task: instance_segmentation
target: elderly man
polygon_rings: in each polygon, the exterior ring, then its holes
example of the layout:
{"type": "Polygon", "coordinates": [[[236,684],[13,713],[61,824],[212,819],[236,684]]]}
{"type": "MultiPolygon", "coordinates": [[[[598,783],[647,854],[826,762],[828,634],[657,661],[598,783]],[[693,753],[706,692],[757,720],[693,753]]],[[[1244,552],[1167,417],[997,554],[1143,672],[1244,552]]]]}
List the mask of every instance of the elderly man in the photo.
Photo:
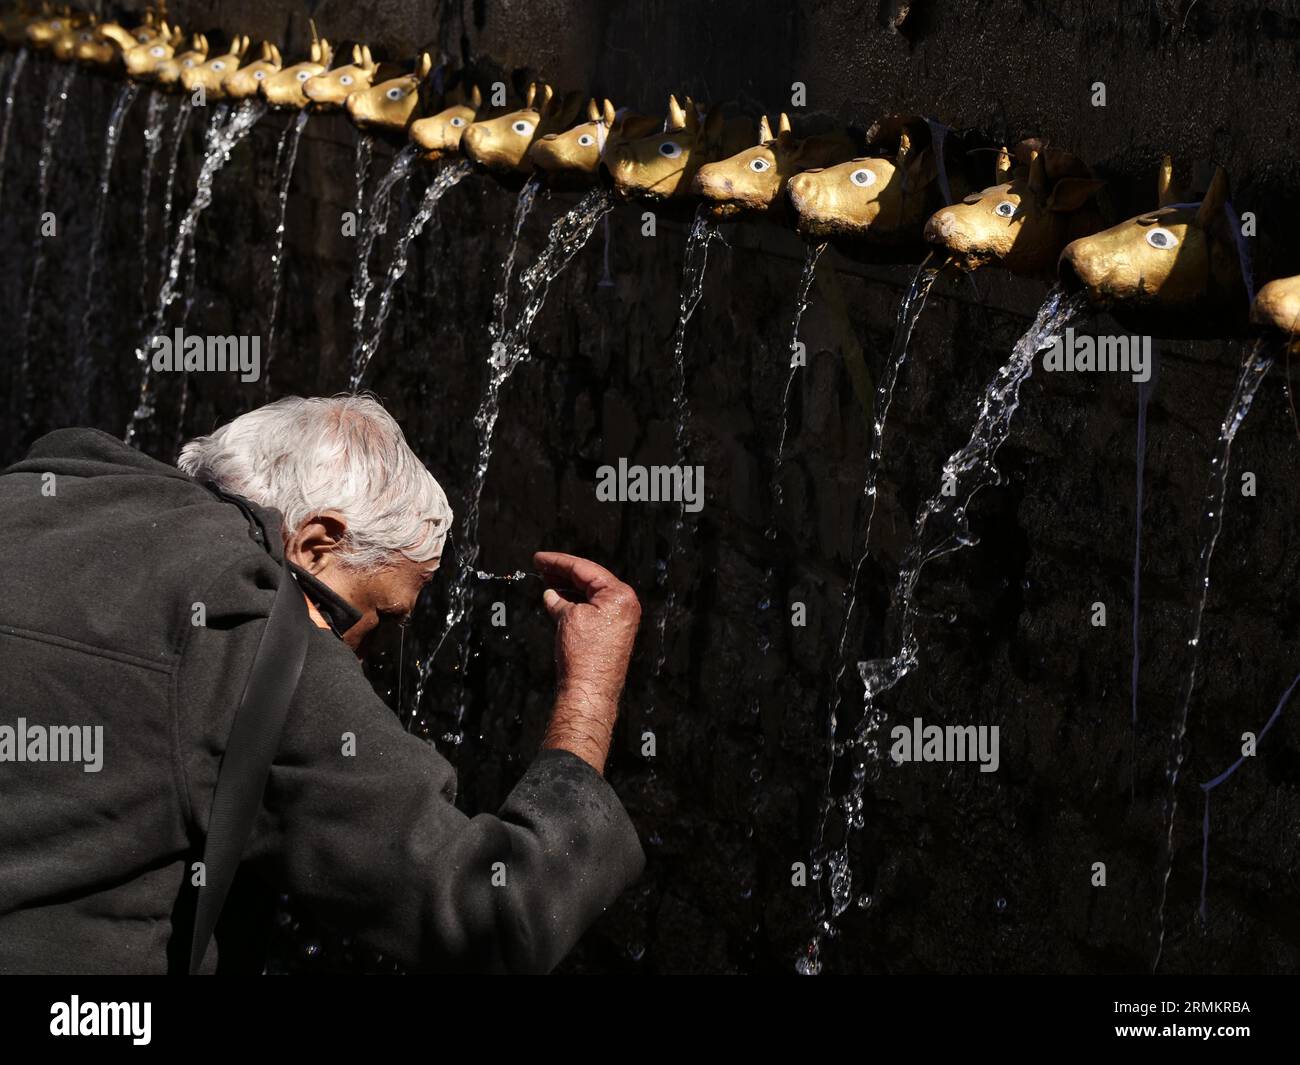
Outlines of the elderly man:
{"type": "Polygon", "coordinates": [[[641,869],[645,860],[632,825],[602,773],[640,614],[634,593],[601,566],[564,554],[538,553],[534,563],[551,585],[543,599],[556,624],[557,695],[542,749],[496,815],[466,816],[454,807],[455,773],[437,752],[405,730],[367,683],[356,658],[382,619],[405,619],[438,567],[452,515],[441,487],[410,450],[396,422],[370,397],[287,398],[248,413],[184,447],[176,470],[96,430],[67,429],[48,434],[0,478],[6,534],[0,544],[5,590],[0,605],[0,972],[258,971],[274,894],[281,891],[410,969],[548,971],[641,869]]]}

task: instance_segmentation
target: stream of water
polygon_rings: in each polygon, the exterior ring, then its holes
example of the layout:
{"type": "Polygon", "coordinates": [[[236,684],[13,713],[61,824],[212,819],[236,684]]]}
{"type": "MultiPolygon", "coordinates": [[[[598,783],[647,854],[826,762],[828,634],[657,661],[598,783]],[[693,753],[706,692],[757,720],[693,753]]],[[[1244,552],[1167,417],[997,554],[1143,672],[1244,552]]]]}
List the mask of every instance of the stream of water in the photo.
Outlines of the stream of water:
{"type": "MultiPolygon", "coordinates": [[[[95,286],[98,279],[103,230],[109,199],[112,171],[124,121],[139,92],[139,84],[128,82],[119,89],[111,111],[106,131],[97,187],[97,199],[92,221],[86,280],[83,296],[83,314],[81,324],[79,351],[82,364],[78,373],[79,380],[85,380],[88,372],[90,338],[97,307],[95,286]]],[[[151,100],[150,121],[154,118],[151,100]]]]}
{"type": "MultiPolygon", "coordinates": [[[[351,359],[350,391],[356,392],[359,386],[362,368],[363,349],[366,343],[366,312],[373,283],[369,269],[370,256],[379,237],[387,231],[391,204],[395,191],[404,188],[420,150],[415,144],[407,144],[395,155],[388,171],[378,182],[371,197],[368,211],[357,215],[357,244],[350,295],[352,308],[353,344],[351,359]]],[[[364,189],[364,171],[369,169],[369,150],[358,145],[356,158],[357,194],[359,201],[364,189]]]]}
{"type": "MultiPolygon", "coordinates": [[[[683,264],[683,276],[676,327],[674,333],[673,356],[674,463],[681,469],[685,469],[688,444],[689,411],[684,346],[687,327],[701,299],[710,243],[717,234],[716,224],[708,217],[705,206],[701,205],[697,210],[687,238],[683,264]]],[[[673,568],[686,529],[685,500],[678,504],[669,535],[666,557],[657,564],[658,584],[665,589],[665,597],[656,621],[655,636],[655,653],[645,709],[648,718],[656,711],[658,683],[667,660],[667,630],[677,605],[677,591],[672,582],[673,568]]]]}
{"type": "Polygon", "coordinates": [[[0,206],[3,202],[4,180],[4,170],[8,152],[16,94],[16,87],[26,65],[29,53],[25,47],[12,56],[11,65],[8,69],[3,102],[3,114],[0,118],[0,206]]]}
{"type": "Polygon", "coordinates": [[[396,241],[376,312],[371,323],[369,334],[361,347],[355,363],[353,391],[358,387],[381,342],[396,288],[407,272],[410,248],[433,216],[442,197],[473,171],[469,160],[457,160],[444,166],[429,184],[414,215],[396,241]]]}
{"type": "MultiPolygon", "coordinates": [[[[812,875],[817,881],[826,876],[827,886],[814,935],[795,965],[799,972],[812,975],[821,971],[820,951],[825,938],[835,935],[835,921],[853,899],[853,877],[848,858],[851,833],[864,827],[863,794],[869,773],[879,770],[878,736],[884,716],[879,699],[916,668],[919,661],[915,625],[918,613],[914,598],[920,575],[929,562],[973,544],[966,513],[979,489],[1000,483],[1001,476],[995,464],[996,453],[1008,437],[1024,381],[1032,375],[1037,354],[1051,347],[1084,307],[1084,296],[1067,297],[1053,288],[1030,327],[984,391],[969,441],[944,463],[939,489],[922,507],[915,522],[912,538],[899,570],[892,607],[899,631],[899,649],[893,656],[858,664],[864,687],[863,714],[848,741],[832,744],[832,758],[854,757],[849,792],[837,801],[842,815],[840,842],[825,856],[814,850],[812,875]]],[[[824,840],[829,810],[824,808],[817,839],[824,840]]],[[[837,722],[830,722],[832,738],[837,722]]]]}
{"type": "Polygon", "coordinates": [[[38,160],[37,191],[31,271],[20,334],[21,354],[18,378],[19,386],[20,417],[25,421],[30,409],[31,382],[29,378],[30,359],[31,321],[39,291],[39,281],[43,268],[47,243],[58,231],[58,218],[51,219],[55,228],[47,233],[47,213],[53,165],[54,150],[63,121],[70,89],[78,68],[70,66],[55,74],[50,83],[45,102],[42,123],[43,134],[38,160]]]}
{"type": "Polygon", "coordinates": [[[158,157],[161,150],[167,105],[167,98],[159,92],[151,90],[148,97],[145,127],[143,133],[145,160],[141,173],[140,200],[140,213],[137,228],[137,243],[140,261],[140,284],[139,291],[140,317],[139,330],[144,328],[143,317],[147,314],[150,268],[149,241],[151,233],[151,212],[152,192],[158,157]]]}
{"type": "MultiPolygon", "coordinates": [[[[500,411],[500,390],[520,363],[529,357],[529,332],[546,299],[551,283],[589,241],[598,222],[613,208],[613,197],[602,188],[588,193],[576,206],[553,222],[543,251],[521,276],[519,312],[508,328],[503,323],[493,340],[486,385],[474,419],[479,441],[479,454],[462,521],[457,574],[452,587],[443,631],[433,650],[421,663],[410,720],[415,721],[437,654],[449,636],[467,618],[472,594],[472,578],[481,574],[476,565],[479,556],[478,527],[481,499],[493,448],[494,434],[500,411]]],[[[467,708],[468,693],[463,684],[469,665],[472,643],[467,633],[460,645],[459,669],[462,685],[455,714],[456,730],[444,739],[457,745],[463,737],[461,727],[467,708]]],[[[507,264],[513,263],[523,223],[535,200],[536,189],[525,185],[517,203],[507,264]]],[[[501,281],[502,289],[508,286],[511,270],[505,269],[501,281]]]]}
{"type": "Polygon", "coordinates": [[[214,110],[205,137],[204,152],[193,200],[178,224],[175,239],[171,242],[166,267],[160,283],[157,302],[150,326],[136,352],[141,371],[138,399],[124,435],[125,443],[134,443],[141,423],[153,416],[154,404],[151,389],[151,351],[154,339],[164,327],[168,309],[181,295],[182,266],[188,260],[190,267],[184,272],[190,288],[194,286],[197,248],[194,243],[198,222],[212,202],[215,178],[230,160],[232,152],[248,135],[267,110],[266,102],[246,99],[231,114],[227,105],[221,104],[214,110]]]}
{"type": "Polygon", "coordinates": [[[267,337],[262,368],[264,388],[268,397],[270,392],[270,367],[273,358],[277,319],[284,272],[282,260],[283,256],[285,225],[289,192],[303,130],[310,116],[309,110],[298,111],[292,122],[287,125],[277,147],[275,184],[277,199],[277,222],[274,234],[271,261],[271,291],[267,324],[267,337]]]}
{"type": "Polygon", "coordinates": [[[1274,361],[1273,349],[1262,340],[1251,347],[1241,367],[1227,411],[1221,425],[1210,469],[1201,520],[1196,600],[1193,610],[1188,643],[1190,660],[1171,739],[1171,752],[1165,775],[1169,783],[1165,811],[1167,824],[1166,866],[1162,880],[1158,917],[1157,947],[1152,969],[1157,971],[1162,955],[1166,928],[1165,914],[1169,881],[1173,865],[1173,837],[1177,806],[1177,786],[1185,755],[1185,739],[1190,708],[1195,692],[1199,665],[1202,622],[1209,591],[1212,560],[1222,527],[1233,441],[1249,412],[1258,390],[1274,361]]]}

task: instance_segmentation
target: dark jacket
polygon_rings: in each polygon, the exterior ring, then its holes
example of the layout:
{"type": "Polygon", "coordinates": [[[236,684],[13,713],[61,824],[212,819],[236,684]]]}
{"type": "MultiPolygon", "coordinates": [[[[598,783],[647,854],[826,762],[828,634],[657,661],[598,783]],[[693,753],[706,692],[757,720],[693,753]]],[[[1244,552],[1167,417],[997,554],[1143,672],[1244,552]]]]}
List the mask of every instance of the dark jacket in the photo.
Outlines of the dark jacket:
{"type": "MultiPolygon", "coordinates": [[[[183,474],[96,430],[68,429],[48,434],[0,478],[0,732],[6,726],[103,725],[102,769],[93,773],[72,762],[0,760],[0,972],[184,972],[193,903],[189,864],[200,859],[217,773],[238,702],[280,578],[283,553],[277,512],[255,510],[268,529],[269,551],[251,538],[249,518],[183,474]],[[195,603],[203,603],[207,623],[195,626],[195,603]]],[[[320,918],[411,969],[549,971],[642,868],[645,860],[633,827],[610,786],[586,762],[564,751],[542,751],[497,813],[468,817],[454,807],[455,771],[431,746],[408,734],[367,682],[354,655],[332,632],[312,626],[304,667],[240,874],[304,902],[320,918]],[[355,735],[355,757],[343,753],[347,733],[355,735]]],[[[224,917],[206,968],[248,961],[247,934],[224,917]]]]}

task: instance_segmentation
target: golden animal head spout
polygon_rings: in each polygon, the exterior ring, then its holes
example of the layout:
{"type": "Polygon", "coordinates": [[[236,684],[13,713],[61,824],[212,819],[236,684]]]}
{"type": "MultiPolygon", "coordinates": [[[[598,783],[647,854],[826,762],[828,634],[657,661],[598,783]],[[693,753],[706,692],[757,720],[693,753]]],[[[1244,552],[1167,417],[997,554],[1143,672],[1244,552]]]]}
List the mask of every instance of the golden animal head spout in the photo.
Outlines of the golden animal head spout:
{"type": "Polygon", "coordinates": [[[671,95],[661,131],[633,139],[623,139],[612,145],[607,144],[602,161],[612,176],[616,192],[623,198],[637,197],[652,200],[687,197],[690,193],[693,177],[702,164],[732,156],[754,141],[754,129],[750,120],[742,118],[726,119],[720,108],[712,108],[704,118],[688,96],[684,107],[671,95]]]}
{"type": "Polygon", "coordinates": [[[463,85],[453,96],[459,97],[459,102],[447,101],[448,105],[435,114],[411,121],[408,130],[410,141],[424,150],[425,159],[433,160],[459,151],[463,134],[474,122],[482,107],[482,94],[478,85],[470,85],[467,91],[463,85]]]}
{"type": "Polygon", "coordinates": [[[353,93],[369,88],[377,67],[371,55],[369,47],[357,44],[352,47],[352,63],[324,72],[308,79],[303,86],[304,94],[315,108],[321,110],[335,110],[343,107],[348,97],[353,93]]]}
{"type": "Polygon", "coordinates": [[[222,92],[226,100],[244,100],[258,95],[260,87],[266,80],[282,69],[282,57],[276,44],[264,41],[255,60],[225,74],[221,83],[222,92]]]}
{"type": "Polygon", "coordinates": [[[79,44],[74,54],[77,61],[103,68],[114,66],[125,58],[126,53],[138,46],[148,44],[162,35],[161,25],[152,10],[147,10],[141,24],[133,29],[126,28],[120,22],[114,21],[99,24],[96,28],[95,39],[87,45],[79,44]]]}
{"type": "Polygon", "coordinates": [[[154,81],[160,67],[174,58],[176,49],[182,46],[186,34],[178,27],[172,27],[165,20],[159,23],[156,34],[147,41],[139,42],[125,52],[123,57],[128,77],[142,81],[154,81]]]}
{"type": "Polygon", "coordinates": [[[974,132],[950,130],[920,115],[897,115],[878,120],[867,134],[867,154],[818,170],[809,170],[791,177],[787,188],[799,232],[814,239],[832,239],[886,258],[914,258],[922,250],[925,221],[938,207],[966,193],[970,187],[967,169],[971,153],[980,139],[974,132]]]}
{"type": "Polygon", "coordinates": [[[26,26],[26,43],[36,51],[51,50],[64,35],[77,30],[88,24],[89,16],[82,13],[74,13],[66,7],[60,11],[31,21],[26,26]]]}
{"type": "Polygon", "coordinates": [[[531,172],[534,163],[528,158],[528,150],[538,137],[567,128],[578,117],[584,99],[580,93],[571,93],[559,98],[550,85],[543,82],[534,82],[528,88],[523,108],[490,118],[476,120],[464,133],[461,140],[461,150],[477,165],[493,172],[531,172]]]}
{"type": "Polygon", "coordinates": [[[783,221],[788,214],[785,194],[788,183],[793,176],[807,170],[828,168],[848,160],[855,154],[855,146],[848,134],[840,133],[798,138],[793,135],[788,114],[779,115],[775,135],[767,116],[761,118],[757,144],[728,158],[700,166],[693,180],[692,193],[706,201],[714,218],[720,220],[744,216],[781,217],[783,221]]]}
{"type": "Polygon", "coordinates": [[[1158,208],[1066,245],[1059,262],[1059,277],[1067,289],[1085,291],[1094,307],[1111,310],[1118,317],[1169,336],[1230,335],[1245,325],[1248,304],[1237,227],[1226,208],[1229,194],[1228,178],[1222,167],[1217,168],[1208,190],[1198,203],[1176,202],[1180,197],[1172,191],[1172,161],[1165,155],[1157,180],[1158,208]]]}
{"type": "Polygon", "coordinates": [[[423,52],[416,61],[412,74],[386,79],[347,96],[345,106],[352,121],[359,127],[364,129],[392,132],[405,132],[416,114],[420,100],[420,87],[433,69],[432,60],[428,52],[423,52]]]}
{"type": "Polygon", "coordinates": [[[658,117],[616,111],[611,100],[605,99],[602,107],[593,99],[588,104],[585,121],[563,132],[545,134],[537,138],[529,149],[529,158],[536,167],[547,172],[549,181],[588,184],[598,180],[602,155],[606,149],[615,147],[620,141],[649,135],[662,125],[658,117]]]}
{"type": "Polygon", "coordinates": [[[161,89],[178,92],[181,87],[181,78],[184,72],[198,66],[207,60],[209,43],[205,34],[194,34],[191,39],[189,50],[182,51],[159,63],[154,72],[153,80],[161,89]]]}
{"type": "Polygon", "coordinates": [[[333,49],[328,40],[317,37],[314,21],[311,25],[312,39],[309,59],[286,67],[264,79],[261,83],[259,91],[262,96],[272,107],[302,110],[312,102],[303,90],[307,82],[327,71],[333,56],[333,49]]]}
{"type": "Polygon", "coordinates": [[[1253,302],[1250,315],[1251,322],[1267,331],[1280,334],[1286,339],[1288,346],[1294,349],[1300,344],[1300,276],[1291,276],[1270,281],[1260,289],[1253,302]]]}
{"type": "Polygon", "coordinates": [[[243,57],[248,51],[251,41],[247,35],[235,35],[226,52],[211,57],[197,65],[181,71],[181,83],[186,91],[192,93],[201,90],[205,99],[212,100],[226,99],[224,81],[230,74],[238,71],[243,57]]]}
{"type": "Polygon", "coordinates": [[[77,14],[58,20],[65,27],[56,34],[49,46],[49,50],[56,61],[69,62],[73,60],[77,45],[85,41],[93,39],[94,33],[95,16],[87,14],[77,14]]]}
{"type": "Polygon", "coordinates": [[[993,264],[1019,276],[1052,277],[1061,251],[1071,241],[1096,232],[1104,223],[1095,197],[1104,183],[1093,178],[1087,166],[1075,156],[1031,138],[1015,146],[1015,161],[1005,148],[996,153],[995,184],[935,213],[926,225],[926,240],[948,253],[948,262],[966,271],[993,264]]]}

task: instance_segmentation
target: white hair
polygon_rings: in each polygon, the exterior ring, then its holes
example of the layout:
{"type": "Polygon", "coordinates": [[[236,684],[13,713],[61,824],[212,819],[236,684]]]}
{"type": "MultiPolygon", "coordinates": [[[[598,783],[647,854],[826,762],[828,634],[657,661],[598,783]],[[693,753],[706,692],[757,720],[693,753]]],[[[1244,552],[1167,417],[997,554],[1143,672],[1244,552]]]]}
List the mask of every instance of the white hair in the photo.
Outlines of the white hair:
{"type": "Polygon", "coordinates": [[[443,489],[407,445],[399,425],[372,395],[345,395],[332,398],[285,397],[242,415],[208,435],[196,438],[182,448],[177,464],[184,473],[282,513],[286,540],[311,516],[332,510],[348,523],[342,559],[362,571],[393,563],[395,553],[420,563],[439,557],[453,516],[443,489]]]}

